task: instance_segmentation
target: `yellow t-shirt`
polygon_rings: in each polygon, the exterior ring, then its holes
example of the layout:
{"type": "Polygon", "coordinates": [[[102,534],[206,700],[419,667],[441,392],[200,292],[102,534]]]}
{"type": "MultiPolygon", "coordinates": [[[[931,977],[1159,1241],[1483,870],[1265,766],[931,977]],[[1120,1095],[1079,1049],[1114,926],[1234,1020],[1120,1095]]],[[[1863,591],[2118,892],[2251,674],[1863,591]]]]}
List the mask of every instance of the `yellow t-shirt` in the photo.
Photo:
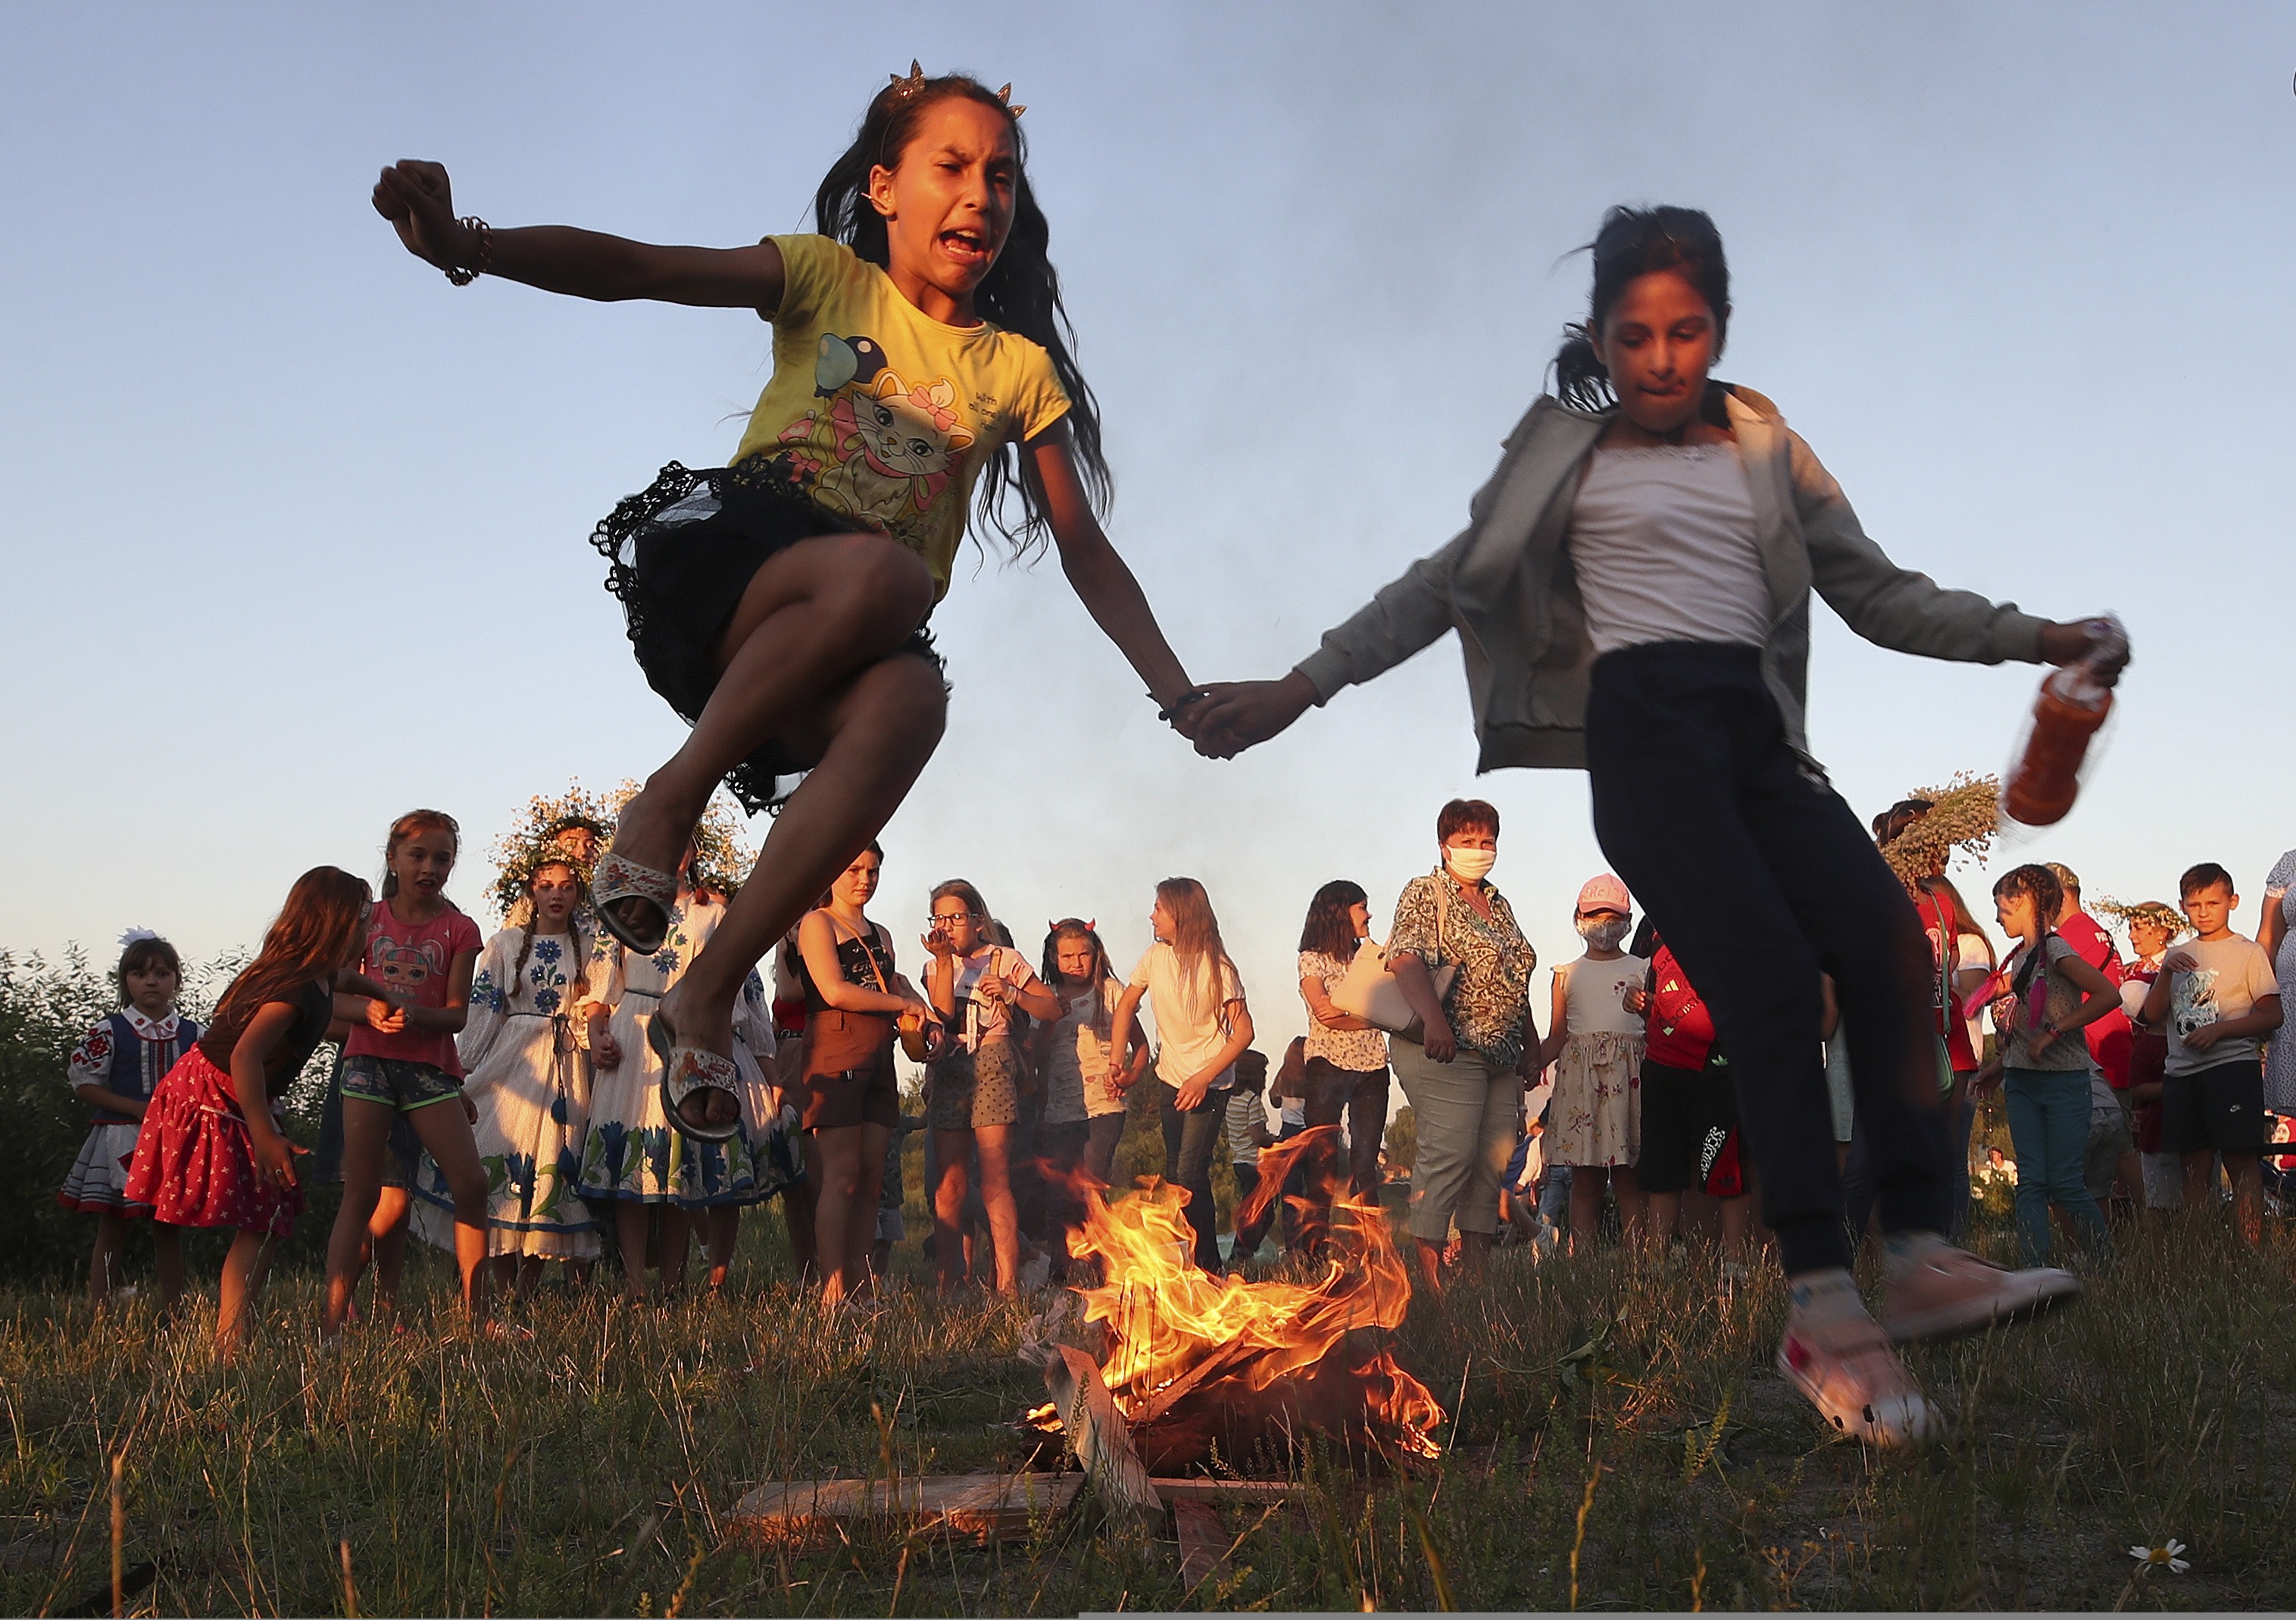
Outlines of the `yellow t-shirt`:
{"type": "Polygon", "coordinates": [[[786,290],[775,313],[775,367],[735,453],[736,462],[759,455],[816,504],[862,528],[889,534],[921,555],[945,595],[977,478],[987,459],[1006,443],[1035,438],[1070,408],[1044,348],[989,324],[963,329],[932,320],[900,294],[883,270],[829,237],[795,234],[771,237],[783,258],[786,290]]]}

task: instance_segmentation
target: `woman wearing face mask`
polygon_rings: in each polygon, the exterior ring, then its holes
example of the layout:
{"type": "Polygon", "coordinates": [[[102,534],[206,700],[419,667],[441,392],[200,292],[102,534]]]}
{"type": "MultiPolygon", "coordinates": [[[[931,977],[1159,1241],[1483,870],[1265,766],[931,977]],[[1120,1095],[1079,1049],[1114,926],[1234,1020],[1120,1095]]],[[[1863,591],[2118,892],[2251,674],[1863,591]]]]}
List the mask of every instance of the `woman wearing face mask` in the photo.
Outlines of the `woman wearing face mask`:
{"type": "Polygon", "coordinates": [[[1632,927],[1631,901],[1623,882],[1606,872],[1583,885],[1574,912],[1575,927],[1588,947],[1581,958],[1554,970],[1552,1021],[1539,1058],[1557,1065],[1545,1148],[1550,1163],[1571,1167],[1570,1239],[1573,1252],[1585,1252],[1593,1243],[1605,1186],[1615,1193],[1628,1246],[1636,1247],[1643,1228],[1644,1203],[1636,1172],[1640,1139],[1639,1077],[1644,1046],[1644,1020],[1626,1009],[1625,992],[1642,987],[1649,963],[1620,949],[1632,927]]]}
{"type": "Polygon", "coordinates": [[[1422,1039],[1398,1032],[1390,1040],[1390,1063],[1414,1109],[1419,1134],[1409,1221],[1423,1281],[1439,1291],[1441,1256],[1454,1220],[1462,1234],[1461,1267],[1471,1277],[1480,1275],[1496,1227],[1497,1188],[1515,1142],[1521,1093],[1536,1076],[1539,1040],[1526,995],[1538,955],[1521,933],[1506,900],[1486,881],[1496,859],[1499,814],[1487,802],[1454,800],[1444,806],[1436,823],[1441,866],[1406,885],[1396,902],[1388,948],[1390,968],[1421,1022],[1422,1039]],[[1432,972],[1447,965],[1457,969],[1446,994],[1437,997],[1432,972]]]}

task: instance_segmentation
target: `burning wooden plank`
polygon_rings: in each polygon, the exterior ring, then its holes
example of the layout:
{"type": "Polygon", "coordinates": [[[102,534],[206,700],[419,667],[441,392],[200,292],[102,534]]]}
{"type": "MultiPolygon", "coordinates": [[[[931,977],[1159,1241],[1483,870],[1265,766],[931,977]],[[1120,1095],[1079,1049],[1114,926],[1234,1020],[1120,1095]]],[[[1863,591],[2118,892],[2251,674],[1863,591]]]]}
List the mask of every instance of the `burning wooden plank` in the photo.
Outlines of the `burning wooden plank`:
{"type": "Polygon", "coordinates": [[[1095,1361],[1080,1349],[1059,1345],[1046,1369],[1046,1377],[1072,1451],[1112,1515],[1144,1522],[1160,1511],[1163,1502],[1130,1443],[1129,1427],[1117,1408],[1095,1361]]]}

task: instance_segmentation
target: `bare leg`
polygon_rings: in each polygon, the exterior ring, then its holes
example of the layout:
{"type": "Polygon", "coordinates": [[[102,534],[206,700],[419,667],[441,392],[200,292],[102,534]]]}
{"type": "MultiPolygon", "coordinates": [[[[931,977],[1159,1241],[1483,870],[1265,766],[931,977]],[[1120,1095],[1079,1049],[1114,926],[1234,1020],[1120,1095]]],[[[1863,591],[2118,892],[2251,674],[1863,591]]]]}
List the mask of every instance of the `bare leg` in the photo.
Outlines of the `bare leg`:
{"type": "Polygon", "coordinates": [[[858,1172],[849,1221],[843,1266],[849,1292],[857,1297],[873,1296],[875,1269],[871,1262],[876,1229],[876,1213],[882,1188],[884,1159],[890,1131],[886,1126],[865,1122],[861,1127],[858,1172]]]}
{"type": "Polygon", "coordinates": [[[709,1266],[708,1286],[712,1293],[721,1293],[729,1276],[731,1262],[737,1246],[742,1211],[739,1205],[725,1205],[710,1206],[707,1212],[706,1246],[709,1266]]]}
{"type": "Polygon", "coordinates": [[[939,1285],[943,1293],[954,1290],[961,1279],[970,1276],[969,1250],[963,1224],[973,1134],[970,1130],[935,1130],[933,1134],[939,1172],[936,1184],[931,1188],[934,1216],[934,1250],[939,1285]]]}
{"type": "Polygon", "coordinates": [[[849,1293],[857,1292],[861,1280],[851,1270],[852,1231],[863,1213],[859,1201],[864,1127],[851,1126],[816,1131],[806,1166],[816,1188],[815,1237],[822,1276],[821,1304],[824,1311],[833,1310],[849,1293]]]}
{"type": "Polygon", "coordinates": [[[1725,1259],[1742,1264],[1747,1260],[1750,1229],[1751,1223],[1753,1200],[1750,1195],[1721,1199],[1722,1245],[1725,1259]]]}
{"type": "Polygon", "coordinates": [[[781,1207],[791,1246],[794,1279],[800,1287],[818,1279],[816,1222],[816,1196],[809,1180],[785,1190],[781,1196],[781,1207]]]}
{"type": "Polygon", "coordinates": [[[627,1297],[636,1301],[646,1293],[646,1269],[652,1205],[636,1199],[615,1200],[615,1218],[618,1245],[627,1297]]]}
{"type": "Polygon", "coordinates": [[[89,1303],[99,1313],[106,1304],[120,1269],[120,1260],[126,1235],[126,1220],[120,1213],[107,1212],[99,1213],[87,1282],[89,1303]]]}
{"type": "Polygon", "coordinates": [[[1460,1266],[1463,1279],[1478,1282],[1486,1275],[1488,1259],[1493,1242],[1493,1234],[1463,1231],[1460,1266]]]}
{"type": "Polygon", "coordinates": [[[1430,1293],[1439,1295],[1444,1291],[1441,1273],[1444,1246],[1426,1238],[1416,1238],[1414,1245],[1422,1282],[1430,1293]]]}
{"type": "Polygon", "coordinates": [[[1010,1180],[1009,1152],[1012,1126],[977,1127],[973,1133],[980,1157],[981,1196],[990,1234],[997,1292],[1008,1295],[1016,1293],[1019,1260],[1018,1208],[1010,1180]]]}
{"type": "Polygon", "coordinates": [[[489,1311],[491,1274],[485,1264],[488,1253],[487,1176],[477,1152],[472,1129],[458,1098],[420,1108],[406,1115],[419,1139],[447,1180],[454,1205],[454,1239],[466,1320],[473,1325],[485,1321],[489,1311]]]}
{"type": "Polygon", "coordinates": [[[163,1319],[172,1318],[181,1303],[185,1287],[184,1264],[179,1229],[155,1221],[152,1226],[156,1273],[161,1293],[161,1312],[163,1319]]]}
{"type": "Polygon", "coordinates": [[[1683,1196],[1680,1192],[1653,1192],[1646,1195],[1646,1216],[1650,1244],[1653,1254],[1663,1257],[1669,1250],[1677,1229],[1683,1196]]]}
{"type": "Polygon", "coordinates": [[[2251,1247],[2260,1247],[2262,1234],[2262,1201],[2260,1158],[2255,1155],[2226,1154],[2225,1167],[2232,1187],[2235,1226],[2251,1247]]]}
{"type": "MultiPolygon", "coordinates": [[[[344,1097],[342,1104],[343,1143],[342,1161],[343,1193],[328,1245],[322,1328],[323,1339],[331,1340],[340,1332],[369,1246],[369,1228],[380,1198],[382,1160],[396,1114],[390,1106],[364,1098],[344,1097]]],[[[226,1276],[230,1277],[233,1266],[226,1261],[226,1276]]]]}
{"type": "Polygon", "coordinates": [[[380,1188],[375,1210],[367,1226],[368,1244],[375,1272],[373,1296],[378,1319],[395,1319],[406,1250],[411,1196],[407,1188],[386,1186],[380,1188]]]}
{"type": "Polygon", "coordinates": [[[522,1303],[530,1301],[537,1291],[546,1263],[541,1255],[523,1254],[515,1257],[514,1289],[516,1298],[522,1303]]]}
{"type": "Polygon", "coordinates": [[[1611,1177],[1612,1191],[1620,1209],[1623,1245],[1631,1253],[1640,1249],[1644,1239],[1645,1225],[1645,1201],[1640,1188],[1638,1174],[1634,1166],[1620,1165],[1612,1168],[1611,1177]]]}
{"type": "Polygon", "coordinates": [[[250,1318],[278,1244],[266,1233],[242,1229],[238,1231],[222,1266],[216,1350],[226,1361],[234,1359],[244,1345],[251,1326],[250,1318]]]}
{"type": "Polygon", "coordinates": [[[1607,1166],[1573,1166],[1570,1188],[1570,1245],[1572,1254],[1592,1253],[1597,1234],[1604,1189],[1608,1185],[1611,1175],[1607,1166]]]}
{"type": "Polygon", "coordinates": [[[748,972],[786,933],[852,857],[883,826],[933,752],[945,721],[946,699],[937,670],[922,657],[890,657],[867,668],[839,695],[824,720],[827,740],[817,764],[783,807],[760,851],[753,876],[730,903],[717,932],[662,1000],[662,1010],[685,1042],[730,1052],[732,1011],[748,972]]]}
{"type": "Polygon", "coordinates": [[[659,1205],[658,1266],[665,1293],[681,1293],[685,1284],[693,1220],[689,1212],[673,1204],[659,1205]]]}
{"type": "MultiPolygon", "coordinates": [[[[856,533],[803,540],[766,560],[746,587],[714,652],[719,680],[684,744],[625,808],[614,845],[647,867],[670,867],[726,774],[775,736],[796,745],[909,637],[932,607],[932,576],[914,553],[883,536],[856,533]]],[[[683,1039],[728,1053],[734,994],[767,948],[791,927],[837,870],[881,828],[940,736],[936,720],[923,736],[923,748],[867,826],[853,819],[873,796],[849,763],[816,797],[846,801],[820,807],[830,818],[793,833],[784,815],[769,835],[750,889],[763,889],[749,909],[756,920],[781,915],[763,945],[741,933],[742,967],[703,972],[695,994],[667,1010],[683,1039]]],[[[914,714],[895,733],[914,747],[914,714]]],[[[713,1116],[731,1101],[726,1095],[706,1101],[713,1116]]],[[[650,908],[631,902],[633,915],[644,917],[650,908]]],[[[938,709],[940,680],[931,680],[938,709]]]]}

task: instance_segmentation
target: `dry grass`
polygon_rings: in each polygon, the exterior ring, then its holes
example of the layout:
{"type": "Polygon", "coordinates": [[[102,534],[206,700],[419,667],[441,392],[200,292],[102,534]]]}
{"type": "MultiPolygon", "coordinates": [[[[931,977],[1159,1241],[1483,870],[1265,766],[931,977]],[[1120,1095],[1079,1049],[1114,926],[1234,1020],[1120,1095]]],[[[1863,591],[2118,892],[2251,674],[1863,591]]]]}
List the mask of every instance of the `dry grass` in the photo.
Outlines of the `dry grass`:
{"type": "MultiPolygon", "coordinates": [[[[1028,1443],[997,1425],[1041,1395],[1015,1355],[1019,1312],[905,1303],[866,1332],[823,1328],[784,1289],[636,1312],[598,1296],[546,1295],[529,1315],[531,1340],[471,1342],[444,1336],[442,1271],[413,1279],[409,1334],[357,1336],[335,1355],[316,1350],[314,1286],[296,1277],[275,1289],[258,1349],[231,1370],[210,1365],[200,1321],[167,1334],[132,1312],[94,1328],[64,1295],[18,1293],[0,1302],[0,1612],[36,1614],[110,1589],[110,1459],[124,1451],[125,1562],[158,1565],[144,1612],[345,1613],[344,1548],[364,1613],[1026,1613],[1169,1607],[1561,1608],[1815,1607],[2284,1608],[2295,1606],[2296,1240],[2276,1227],[2261,1258],[2215,1240],[2137,1241],[2083,1303],[2033,1327],[1915,1353],[1918,1371],[1960,1414],[1952,1441],[1916,1458],[1880,1457],[1828,1437],[1767,1366],[1784,1303],[1774,1283],[1723,1306],[1706,1265],[1532,1261],[1508,1251],[1488,1287],[1414,1309],[1403,1353],[1456,1413],[1449,1456],[1423,1476],[1367,1483],[1324,1464],[1295,1506],[1232,1512],[1230,1567],[1191,1593],[1168,1546],[1118,1535],[1086,1510],[996,1550],[883,1536],[779,1554],[742,1543],[726,1517],[743,1489],[763,1479],[1011,1466],[1028,1443]],[[2192,1573],[2133,1577],[2128,1545],[2175,1536],[2191,1546],[2192,1573]]],[[[745,1276],[771,1275],[777,1227],[753,1221],[745,1276]]],[[[1989,1210],[1980,1230],[1988,1247],[2005,1240],[2005,1210],[1989,1210]]]]}

